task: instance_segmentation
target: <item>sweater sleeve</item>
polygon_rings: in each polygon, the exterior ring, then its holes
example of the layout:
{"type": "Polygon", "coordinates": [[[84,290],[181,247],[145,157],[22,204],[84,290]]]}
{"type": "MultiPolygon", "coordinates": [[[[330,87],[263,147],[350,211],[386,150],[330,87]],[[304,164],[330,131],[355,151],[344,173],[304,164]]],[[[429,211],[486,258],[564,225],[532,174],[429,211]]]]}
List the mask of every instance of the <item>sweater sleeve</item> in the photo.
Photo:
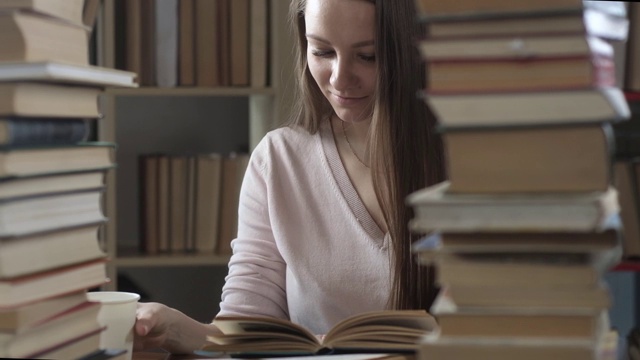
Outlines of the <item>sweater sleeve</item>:
{"type": "Polygon", "coordinates": [[[223,289],[219,315],[250,316],[265,316],[283,318],[288,318],[285,277],[286,265],[277,247],[271,226],[268,202],[269,187],[268,174],[269,167],[268,160],[269,146],[264,139],[253,152],[244,177],[239,197],[238,236],[232,243],[233,254],[229,263],[229,270],[223,289]]]}

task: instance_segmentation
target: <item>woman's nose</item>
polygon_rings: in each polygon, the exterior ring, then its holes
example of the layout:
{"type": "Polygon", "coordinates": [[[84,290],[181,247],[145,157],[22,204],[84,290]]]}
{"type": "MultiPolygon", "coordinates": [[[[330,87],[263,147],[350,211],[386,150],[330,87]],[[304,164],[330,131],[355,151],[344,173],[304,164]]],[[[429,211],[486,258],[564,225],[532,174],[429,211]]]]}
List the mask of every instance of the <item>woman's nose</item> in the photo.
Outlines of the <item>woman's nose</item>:
{"type": "Polygon", "coordinates": [[[351,62],[347,59],[337,58],[334,64],[331,77],[330,82],[333,88],[339,91],[348,89],[354,86],[357,82],[357,78],[353,70],[351,62]]]}

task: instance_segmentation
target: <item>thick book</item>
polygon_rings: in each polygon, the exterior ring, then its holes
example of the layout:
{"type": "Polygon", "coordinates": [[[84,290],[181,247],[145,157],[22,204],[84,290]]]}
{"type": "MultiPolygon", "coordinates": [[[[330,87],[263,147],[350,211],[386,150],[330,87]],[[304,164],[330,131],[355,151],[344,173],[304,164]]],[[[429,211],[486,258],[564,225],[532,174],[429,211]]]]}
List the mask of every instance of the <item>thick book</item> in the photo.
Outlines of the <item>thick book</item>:
{"type": "Polygon", "coordinates": [[[282,355],[354,352],[414,352],[419,338],[437,329],[436,320],[424,310],[390,310],[363,313],[346,319],[336,324],[321,341],[305,328],[286,320],[266,317],[217,317],[213,322],[223,334],[208,336],[208,342],[202,350],[246,354],[252,353],[261,354],[282,355]]]}
{"type": "Polygon", "coordinates": [[[530,287],[526,282],[518,286],[494,286],[472,285],[468,286],[448,285],[443,288],[456,304],[463,307],[477,307],[499,309],[511,308],[517,309],[608,309],[612,304],[611,293],[606,283],[601,281],[598,286],[589,288],[558,288],[542,290],[536,287],[530,287]]]}
{"type": "Polygon", "coordinates": [[[587,56],[593,54],[608,54],[612,52],[611,45],[604,40],[597,37],[580,33],[571,33],[567,34],[537,34],[525,36],[498,35],[494,36],[457,38],[425,38],[418,41],[417,47],[422,57],[427,61],[444,60],[469,59],[477,60],[482,59],[521,58],[525,59],[566,56],[587,56]]]}
{"type": "Polygon", "coordinates": [[[528,288],[544,291],[553,291],[557,289],[592,289],[598,287],[602,276],[621,260],[621,247],[615,247],[600,253],[545,253],[533,252],[523,253],[500,251],[492,253],[471,253],[437,254],[434,261],[437,267],[436,282],[444,286],[483,286],[499,288],[518,287],[525,283],[528,288]]]}
{"type": "Polygon", "coordinates": [[[114,166],[115,152],[115,145],[111,143],[99,142],[90,142],[75,145],[40,147],[10,148],[0,149],[0,177],[39,175],[85,170],[96,170],[114,166]]]}
{"type": "MultiPolygon", "coordinates": [[[[89,25],[84,22],[84,10],[85,0],[4,0],[0,2],[0,11],[17,10],[31,12],[70,22],[76,25],[89,25]]],[[[95,0],[90,0],[86,2],[91,2],[95,0]]]]}
{"type": "Polygon", "coordinates": [[[97,87],[69,86],[59,84],[28,82],[0,82],[0,115],[31,117],[62,117],[85,118],[98,118],[100,114],[98,102],[98,97],[102,90],[97,87]]]}
{"type": "Polygon", "coordinates": [[[605,191],[611,184],[611,171],[614,148],[614,138],[613,131],[608,123],[565,126],[515,127],[467,129],[461,128],[441,133],[445,145],[450,185],[448,191],[452,193],[525,193],[605,191]]]}
{"type": "Polygon", "coordinates": [[[0,279],[12,278],[83,262],[104,257],[105,253],[99,246],[98,232],[104,221],[96,223],[71,227],[15,237],[0,239],[0,279]]]}
{"type": "Polygon", "coordinates": [[[445,127],[524,125],[596,123],[625,120],[630,117],[629,107],[622,91],[616,87],[590,87],[584,88],[554,90],[495,92],[479,92],[445,93],[428,92],[424,94],[424,100],[434,112],[440,124],[445,127]]]}
{"type": "MultiPolygon", "coordinates": [[[[99,328],[50,347],[37,353],[32,355],[34,358],[51,359],[85,359],[85,356],[109,351],[117,351],[115,350],[100,350],[100,340],[101,334],[104,329],[99,328]]],[[[105,360],[112,357],[107,356],[102,357],[96,357],[96,359],[105,360]]],[[[116,350],[120,353],[127,350],[121,349],[123,350],[116,350]]],[[[94,358],[86,358],[90,360],[94,358]]]]}
{"type": "Polygon", "coordinates": [[[515,359],[522,360],[557,359],[568,360],[616,360],[618,338],[616,330],[611,330],[596,340],[553,338],[522,338],[470,337],[426,337],[421,342],[416,360],[442,360],[463,359],[486,360],[511,360],[515,359]]]}
{"type": "Polygon", "coordinates": [[[426,264],[431,264],[438,254],[472,253],[489,253],[501,251],[510,252],[562,253],[596,253],[609,250],[620,245],[621,233],[621,228],[618,223],[608,228],[598,232],[593,231],[585,232],[473,232],[466,233],[460,232],[434,232],[427,235],[412,244],[412,251],[420,262],[426,264]]]}
{"type": "Polygon", "coordinates": [[[437,296],[430,310],[437,319],[441,336],[452,337],[480,336],[484,337],[507,338],[521,337],[532,338],[555,338],[595,340],[602,333],[609,330],[610,320],[606,309],[512,309],[508,307],[497,309],[478,307],[461,307],[443,291],[437,296]]]}
{"type": "Polygon", "coordinates": [[[87,301],[86,291],[83,290],[46,299],[27,305],[0,309],[0,332],[16,331],[20,329],[24,329],[29,328],[46,321],[87,301]]]}
{"type": "Polygon", "coordinates": [[[78,65],[49,61],[41,62],[10,62],[0,63],[0,80],[16,82],[19,81],[33,81],[55,83],[60,83],[98,87],[137,87],[137,74],[132,72],[89,65],[78,65]]]}
{"type": "Polygon", "coordinates": [[[0,62],[23,62],[56,61],[80,65],[89,65],[88,31],[82,26],[69,23],[31,13],[16,11],[5,11],[0,13],[0,32],[3,36],[3,50],[0,54],[0,62]]]}
{"type": "Polygon", "coordinates": [[[100,328],[97,318],[100,307],[100,303],[85,301],[85,302],[55,316],[40,324],[34,325],[33,327],[0,333],[0,356],[5,357],[32,358],[32,356],[81,336],[95,331],[100,328]]]}
{"type": "Polygon", "coordinates": [[[22,146],[45,145],[74,144],[81,142],[87,141],[91,130],[91,125],[90,120],[74,118],[30,118],[22,117],[0,116],[0,146],[18,147],[22,146]]]}
{"type": "Polygon", "coordinates": [[[612,220],[618,220],[619,205],[617,192],[613,186],[602,192],[576,193],[512,194],[454,194],[448,191],[450,183],[446,181],[417,191],[407,196],[407,204],[413,207],[415,214],[409,225],[413,231],[420,232],[442,231],[463,232],[525,232],[529,231],[588,232],[607,228],[612,220]]]}
{"type": "Polygon", "coordinates": [[[623,41],[628,37],[629,19],[621,14],[613,13],[596,8],[586,8],[582,11],[578,10],[571,12],[559,12],[542,16],[538,13],[530,13],[526,15],[516,17],[506,16],[499,17],[471,16],[461,19],[456,17],[426,22],[428,36],[434,38],[479,37],[507,35],[512,36],[525,36],[544,33],[560,34],[565,33],[583,33],[612,40],[623,41]]]}
{"type": "Polygon", "coordinates": [[[494,15],[499,15],[515,17],[524,15],[534,12],[544,14],[551,14],[561,12],[569,12],[583,9],[588,3],[581,0],[542,0],[536,1],[532,0],[520,1],[498,0],[486,0],[482,1],[466,0],[451,2],[444,2],[429,0],[415,0],[416,8],[421,16],[427,20],[445,17],[489,16],[494,15]]]}
{"type": "Polygon", "coordinates": [[[101,222],[105,220],[102,210],[101,198],[103,190],[100,188],[87,190],[6,199],[0,200],[0,237],[17,237],[35,233],[55,230],[63,228],[101,222]]]}
{"type": "Polygon", "coordinates": [[[105,258],[100,259],[38,273],[10,279],[4,279],[0,280],[0,310],[21,306],[25,306],[55,296],[62,295],[103,285],[107,282],[105,258]]]}
{"type": "Polygon", "coordinates": [[[105,173],[109,167],[99,169],[84,171],[60,172],[54,172],[30,176],[12,176],[0,177],[0,199],[4,199],[67,192],[94,189],[99,188],[104,186],[105,173]]]}
{"type": "Polygon", "coordinates": [[[231,244],[232,240],[236,238],[238,229],[238,215],[239,197],[242,183],[249,161],[250,155],[241,153],[233,153],[223,159],[221,173],[222,171],[221,186],[221,202],[218,239],[216,251],[217,255],[230,255],[232,252],[231,244]]]}
{"type": "Polygon", "coordinates": [[[610,54],[566,56],[535,57],[531,58],[509,57],[493,59],[434,60],[427,63],[427,90],[438,93],[454,93],[480,91],[478,92],[501,91],[516,91],[550,89],[570,89],[601,86],[616,86],[616,73],[612,50],[610,54]]]}

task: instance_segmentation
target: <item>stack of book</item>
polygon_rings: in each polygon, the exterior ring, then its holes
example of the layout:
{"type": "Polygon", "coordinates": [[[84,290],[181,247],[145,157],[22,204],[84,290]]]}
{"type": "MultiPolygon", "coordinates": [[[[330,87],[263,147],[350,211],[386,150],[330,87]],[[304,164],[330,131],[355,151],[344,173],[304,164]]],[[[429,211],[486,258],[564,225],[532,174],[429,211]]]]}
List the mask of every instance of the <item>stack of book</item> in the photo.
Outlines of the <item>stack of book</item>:
{"type": "Polygon", "coordinates": [[[629,110],[622,91],[617,86],[612,41],[624,41],[628,25],[624,4],[617,2],[595,2],[578,0],[513,2],[494,0],[448,2],[416,0],[429,34],[418,43],[428,71],[424,100],[436,115],[444,142],[449,180],[411,194],[407,199],[415,214],[410,224],[412,231],[428,234],[414,249],[421,262],[434,265],[441,291],[431,310],[441,325],[439,333],[423,338],[419,353],[421,359],[605,359],[615,357],[616,334],[610,330],[608,311],[611,295],[602,276],[621,256],[618,194],[612,182],[613,144],[611,123],[629,118],[629,110]]]}
{"type": "Polygon", "coordinates": [[[231,243],[237,233],[238,200],[242,181],[249,161],[249,153],[233,153],[226,155],[214,153],[194,155],[145,154],[140,157],[141,213],[142,224],[141,231],[141,249],[143,253],[151,255],[161,253],[192,253],[228,256],[232,254],[231,243]]]}
{"type": "Polygon", "coordinates": [[[100,207],[105,172],[113,166],[114,148],[112,144],[89,142],[92,127],[99,117],[98,96],[105,86],[134,86],[134,74],[89,66],[89,40],[91,19],[95,17],[97,1],[59,0],[37,1],[13,0],[0,2],[0,32],[2,39],[0,54],[0,340],[0,357],[23,358],[77,358],[98,350],[101,328],[97,320],[100,304],[87,301],[86,290],[104,284],[106,280],[105,256],[98,241],[98,229],[106,220],[100,207]]]}

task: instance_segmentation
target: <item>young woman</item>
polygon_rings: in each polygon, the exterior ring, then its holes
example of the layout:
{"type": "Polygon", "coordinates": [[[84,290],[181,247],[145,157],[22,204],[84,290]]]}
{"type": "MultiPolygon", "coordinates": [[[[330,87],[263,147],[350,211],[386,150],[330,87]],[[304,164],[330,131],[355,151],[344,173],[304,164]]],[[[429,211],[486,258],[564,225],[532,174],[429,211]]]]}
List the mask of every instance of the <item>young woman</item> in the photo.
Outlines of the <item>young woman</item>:
{"type": "MultiPolygon", "coordinates": [[[[289,125],[270,132],[254,150],[244,180],[240,197],[238,235],[233,244],[233,254],[223,290],[220,315],[259,315],[291,319],[320,335],[326,333],[336,322],[359,312],[392,308],[404,309],[419,308],[428,309],[435,294],[432,275],[427,267],[417,265],[410,254],[410,245],[415,239],[406,227],[413,214],[404,202],[407,194],[443,179],[440,145],[433,133],[433,117],[415,94],[423,87],[424,67],[419,58],[414,41],[420,34],[412,0],[292,0],[290,15],[298,41],[297,72],[299,82],[298,99],[289,125]]],[[[213,325],[199,323],[180,312],[158,303],[139,304],[136,327],[136,349],[160,347],[173,352],[190,352],[201,347],[207,334],[217,331],[213,325]]]]}

